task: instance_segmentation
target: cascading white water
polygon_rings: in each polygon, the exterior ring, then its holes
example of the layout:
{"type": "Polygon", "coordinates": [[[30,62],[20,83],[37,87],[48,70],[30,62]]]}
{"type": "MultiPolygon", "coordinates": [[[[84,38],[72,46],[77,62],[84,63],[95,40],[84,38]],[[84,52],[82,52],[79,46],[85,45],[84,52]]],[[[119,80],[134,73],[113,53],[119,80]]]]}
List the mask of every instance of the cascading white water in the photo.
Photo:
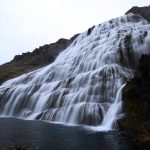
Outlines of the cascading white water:
{"type": "Polygon", "coordinates": [[[109,109],[106,114],[104,120],[103,118],[102,126],[106,127],[104,128],[107,129],[111,129],[114,122],[115,125],[115,121],[120,117],[122,116],[121,112],[122,100],[122,90],[125,85],[124,83],[119,89],[117,92],[116,97],[114,102],[109,108],[109,109]]]}
{"type": "Polygon", "coordinates": [[[149,53],[148,45],[150,47],[150,24],[140,16],[129,14],[122,17],[111,20],[97,26],[82,34],[64,51],[58,56],[54,62],[46,67],[5,82],[0,88],[0,116],[9,116],[30,119],[37,119],[72,124],[83,124],[102,127],[105,129],[111,129],[114,121],[120,113],[119,109],[121,104],[120,100],[121,90],[124,83],[132,77],[134,69],[136,66],[139,58],[142,53],[149,53]]]}

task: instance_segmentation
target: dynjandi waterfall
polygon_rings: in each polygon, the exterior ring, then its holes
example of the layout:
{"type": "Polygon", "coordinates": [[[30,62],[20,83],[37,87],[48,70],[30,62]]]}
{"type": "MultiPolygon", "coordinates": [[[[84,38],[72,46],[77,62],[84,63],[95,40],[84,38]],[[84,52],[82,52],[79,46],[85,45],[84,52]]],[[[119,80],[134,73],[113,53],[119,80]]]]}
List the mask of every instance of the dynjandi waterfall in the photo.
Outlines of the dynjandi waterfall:
{"type": "Polygon", "coordinates": [[[116,120],[122,116],[121,105],[122,105],[121,96],[121,92],[124,85],[133,75],[135,69],[138,63],[138,61],[141,55],[150,52],[150,24],[140,16],[131,14],[130,14],[105,22],[90,29],[82,34],[65,50],[60,54],[52,64],[40,69],[7,81],[2,85],[0,87],[0,116],[9,117],[14,117],[26,119],[35,119],[68,124],[81,124],[95,126],[100,129],[108,130],[114,128],[116,120]]]}

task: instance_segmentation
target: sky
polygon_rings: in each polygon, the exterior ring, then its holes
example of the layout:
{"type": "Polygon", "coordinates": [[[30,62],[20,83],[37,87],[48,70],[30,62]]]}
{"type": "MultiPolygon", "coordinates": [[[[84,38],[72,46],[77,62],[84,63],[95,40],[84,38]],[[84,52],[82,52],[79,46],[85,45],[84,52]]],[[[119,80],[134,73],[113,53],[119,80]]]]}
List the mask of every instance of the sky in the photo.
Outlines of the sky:
{"type": "Polygon", "coordinates": [[[150,5],[150,0],[0,0],[0,64],[2,64],[12,60],[15,55],[21,54],[25,52],[32,51],[36,48],[45,44],[49,44],[55,42],[61,38],[69,38],[75,34],[83,32],[94,25],[99,24],[107,20],[124,15],[124,13],[128,10],[133,6],[146,6],[150,5]]]}

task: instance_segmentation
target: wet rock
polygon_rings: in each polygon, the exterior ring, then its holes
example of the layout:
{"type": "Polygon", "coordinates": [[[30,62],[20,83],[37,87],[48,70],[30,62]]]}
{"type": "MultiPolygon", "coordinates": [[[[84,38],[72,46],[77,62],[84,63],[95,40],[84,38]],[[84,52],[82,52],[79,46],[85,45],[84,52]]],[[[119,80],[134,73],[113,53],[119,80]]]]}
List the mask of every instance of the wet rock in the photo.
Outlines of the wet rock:
{"type": "Polygon", "coordinates": [[[150,99],[150,55],[142,55],[140,61],[139,60],[139,65],[137,70],[135,73],[134,78],[129,81],[126,85],[123,90],[123,99],[124,103],[123,108],[124,108],[124,112],[126,112],[126,116],[120,120],[119,121],[119,126],[120,130],[124,131],[129,134],[135,137],[139,145],[139,149],[142,150],[146,150],[144,149],[150,146],[150,99]]]}

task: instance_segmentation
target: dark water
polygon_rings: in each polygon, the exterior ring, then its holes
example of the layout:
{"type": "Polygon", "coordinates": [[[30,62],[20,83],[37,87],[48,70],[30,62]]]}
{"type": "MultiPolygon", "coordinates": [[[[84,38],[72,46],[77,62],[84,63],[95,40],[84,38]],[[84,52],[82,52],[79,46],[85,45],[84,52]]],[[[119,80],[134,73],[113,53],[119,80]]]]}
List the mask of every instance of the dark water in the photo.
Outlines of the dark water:
{"type": "Polygon", "coordinates": [[[132,140],[128,137],[120,134],[120,133],[112,131],[110,132],[94,132],[87,130],[82,127],[73,127],[53,124],[37,121],[28,121],[16,119],[6,118],[1,118],[0,121],[0,147],[2,147],[2,145],[14,145],[14,144],[25,148],[28,150],[134,150],[134,145],[132,140]]]}

